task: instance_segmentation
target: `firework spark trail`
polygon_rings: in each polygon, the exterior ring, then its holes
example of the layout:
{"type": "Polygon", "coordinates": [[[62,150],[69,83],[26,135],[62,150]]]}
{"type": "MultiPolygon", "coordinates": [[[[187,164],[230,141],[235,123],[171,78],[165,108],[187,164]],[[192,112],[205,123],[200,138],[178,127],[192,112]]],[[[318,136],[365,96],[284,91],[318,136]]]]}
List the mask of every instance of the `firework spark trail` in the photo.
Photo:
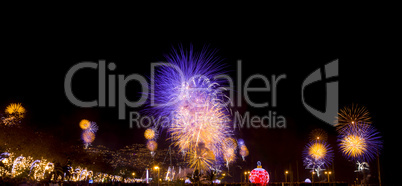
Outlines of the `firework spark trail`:
{"type": "MultiPolygon", "coordinates": [[[[209,51],[204,48],[200,53],[194,53],[191,46],[189,51],[185,52],[181,47],[179,51],[174,50],[172,54],[166,57],[170,63],[161,67],[155,71],[156,75],[151,82],[150,93],[151,101],[150,105],[152,114],[162,116],[168,116],[172,119],[170,124],[165,127],[169,134],[173,145],[177,147],[182,151],[188,152],[193,157],[190,164],[195,165],[202,162],[210,164],[210,160],[206,161],[199,161],[193,158],[198,158],[202,157],[198,151],[201,143],[206,150],[214,155],[209,155],[206,157],[214,157],[215,160],[222,157],[224,153],[223,145],[223,141],[233,135],[229,125],[230,121],[230,112],[227,106],[229,99],[223,92],[225,89],[220,85],[225,82],[215,76],[222,74],[222,66],[217,65],[218,60],[214,55],[215,51],[209,51]]],[[[207,167],[201,165],[196,167],[207,167]]]]}
{"type": "Polygon", "coordinates": [[[340,134],[338,138],[340,148],[343,154],[349,159],[360,161],[364,161],[368,162],[375,158],[377,152],[382,148],[382,144],[381,137],[377,131],[374,127],[368,124],[364,123],[353,123],[355,124],[350,124],[344,127],[340,134]]]}

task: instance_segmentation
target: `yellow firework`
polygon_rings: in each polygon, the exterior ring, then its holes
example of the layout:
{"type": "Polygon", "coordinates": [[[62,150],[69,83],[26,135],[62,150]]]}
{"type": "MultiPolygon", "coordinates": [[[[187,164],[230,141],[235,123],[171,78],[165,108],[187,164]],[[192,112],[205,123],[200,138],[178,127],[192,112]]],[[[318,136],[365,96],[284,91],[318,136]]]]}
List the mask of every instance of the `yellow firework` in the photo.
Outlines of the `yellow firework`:
{"type": "Polygon", "coordinates": [[[367,145],[364,138],[358,135],[350,134],[341,139],[340,146],[341,151],[346,155],[350,157],[354,158],[362,156],[365,152],[367,148],[367,145]]]}
{"type": "Polygon", "coordinates": [[[6,113],[11,115],[12,114],[16,114],[20,116],[21,117],[23,117],[26,111],[24,107],[22,107],[21,103],[12,103],[8,106],[7,106],[5,111],[6,113]]]}
{"type": "Polygon", "coordinates": [[[82,120],[81,120],[79,124],[81,129],[85,130],[89,128],[90,126],[90,121],[88,120],[84,119],[82,120]]]}
{"type": "Polygon", "coordinates": [[[338,131],[342,131],[349,124],[356,124],[360,123],[371,124],[371,118],[368,111],[365,107],[357,105],[351,105],[353,106],[348,106],[341,109],[339,113],[337,118],[338,122],[335,126],[336,126],[338,131]]]}
{"type": "Polygon", "coordinates": [[[327,149],[325,145],[321,143],[315,143],[311,145],[308,151],[308,155],[309,155],[315,159],[318,160],[322,159],[326,156],[327,152],[327,149]]]}
{"type": "Polygon", "coordinates": [[[192,149],[197,147],[201,143],[205,145],[205,147],[217,154],[222,153],[223,149],[221,148],[225,145],[221,145],[228,136],[230,136],[230,127],[226,124],[230,121],[225,111],[221,108],[211,104],[208,104],[204,107],[197,107],[193,108],[185,107],[181,107],[175,119],[174,120],[174,124],[169,128],[172,138],[174,142],[173,144],[178,147],[182,150],[192,149]]]}
{"type": "Polygon", "coordinates": [[[203,144],[200,144],[200,146],[194,149],[190,150],[187,154],[188,161],[190,168],[194,168],[192,169],[197,170],[204,171],[210,169],[213,164],[214,160],[215,162],[215,157],[212,151],[211,151],[203,146],[203,144]]]}
{"type": "Polygon", "coordinates": [[[21,103],[12,103],[6,107],[5,111],[6,115],[7,116],[2,118],[2,122],[7,126],[8,125],[14,125],[19,124],[24,117],[24,116],[26,112],[25,108],[21,106],[21,103]]]}
{"type": "Polygon", "coordinates": [[[147,129],[144,133],[145,138],[149,140],[153,139],[155,136],[155,131],[152,129],[147,129]]]}

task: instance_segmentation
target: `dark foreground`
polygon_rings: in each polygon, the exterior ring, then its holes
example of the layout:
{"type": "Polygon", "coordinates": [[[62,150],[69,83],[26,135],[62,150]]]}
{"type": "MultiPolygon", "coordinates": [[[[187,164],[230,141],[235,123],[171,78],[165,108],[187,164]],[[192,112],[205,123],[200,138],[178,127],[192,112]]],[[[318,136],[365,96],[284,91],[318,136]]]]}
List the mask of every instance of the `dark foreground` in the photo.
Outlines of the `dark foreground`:
{"type": "MultiPolygon", "coordinates": [[[[74,182],[52,183],[47,183],[43,182],[35,183],[20,182],[22,183],[10,182],[0,182],[0,185],[11,185],[28,186],[32,185],[33,186],[84,186],[82,185],[95,186],[111,185],[122,186],[126,185],[139,186],[158,186],[158,184],[156,183],[147,184],[145,183],[122,183],[118,182],[102,183],[96,183],[90,184],[86,182],[74,182]]],[[[279,182],[272,182],[267,185],[270,186],[348,186],[350,184],[346,183],[342,182],[320,183],[313,183],[295,182],[291,183],[279,182]]],[[[256,186],[259,184],[243,183],[232,183],[210,184],[194,184],[172,183],[160,183],[159,186],[191,186],[195,185],[210,186],[214,185],[219,186],[256,186]]]]}

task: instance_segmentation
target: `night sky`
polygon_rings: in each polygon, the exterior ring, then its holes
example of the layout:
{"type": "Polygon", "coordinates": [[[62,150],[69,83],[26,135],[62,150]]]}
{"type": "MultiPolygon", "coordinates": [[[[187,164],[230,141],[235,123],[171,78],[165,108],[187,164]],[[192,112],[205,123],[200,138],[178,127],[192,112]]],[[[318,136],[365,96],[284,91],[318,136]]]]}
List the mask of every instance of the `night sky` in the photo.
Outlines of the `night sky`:
{"type": "MultiPolygon", "coordinates": [[[[70,103],[64,92],[64,79],[67,72],[73,65],[84,61],[97,62],[101,60],[116,63],[117,69],[108,74],[128,75],[137,73],[148,77],[150,73],[150,63],[164,61],[164,55],[170,53],[172,47],[194,45],[195,50],[207,45],[212,49],[218,49],[217,55],[222,58],[222,64],[227,65],[226,72],[237,81],[238,70],[236,68],[237,60],[242,60],[242,85],[249,76],[257,73],[266,76],[286,74],[286,79],[279,82],[278,87],[277,107],[253,108],[243,101],[242,107],[233,107],[231,110],[260,116],[267,115],[269,110],[285,117],[287,122],[287,129],[244,129],[236,131],[236,136],[244,139],[251,154],[246,159],[246,168],[250,170],[256,167],[256,162],[261,161],[264,168],[270,172],[272,179],[283,179],[283,171],[292,168],[296,182],[296,164],[298,164],[299,180],[303,180],[309,176],[309,171],[304,169],[301,156],[310,131],[316,128],[326,129],[328,136],[328,141],[335,153],[334,161],[336,180],[349,181],[354,179],[354,164],[346,160],[341,154],[337,145],[335,129],[312,115],[304,107],[301,100],[301,84],[308,75],[317,69],[334,60],[339,58],[339,77],[333,80],[339,80],[339,108],[355,103],[367,107],[371,114],[373,123],[383,136],[384,146],[380,158],[383,182],[391,184],[397,175],[393,169],[397,167],[402,168],[395,148],[400,146],[399,132],[395,128],[399,123],[393,107],[401,101],[394,95],[398,86],[395,60],[391,56],[395,50],[388,46],[384,37],[373,37],[373,33],[352,31],[344,37],[337,32],[329,32],[325,28],[308,30],[304,29],[274,29],[254,31],[254,29],[237,30],[228,28],[224,31],[208,30],[204,32],[186,31],[180,29],[174,34],[163,32],[164,28],[150,32],[144,30],[136,32],[125,28],[87,29],[62,25],[34,24],[27,23],[25,29],[18,27],[8,27],[5,34],[1,35],[2,60],[0,69],[1,87],[0,108],[5,108],[10,102],[20,102],[28,111],[23,123],[37,130],[50,133],[64,141],[73,143],[80,140],[79,121],[84,118],[96,122],[99,128],[94,145],[104,145],[115,150],[134,143],[146,143],[143,136],[144,128],[129,128],[129,120],[118,120],[118,107],[90,108],[80,108],[70,103]]],[[[87,69],[78,72],[72,81],[74,94],[82,100],[98,99],[98,78],[96,70],[87,69]]],[[[306,102],[316,108],[323,110],[325,106],[325,82],[319,82],[306,89],[306,102]]],[[[127,98],[134,100],[139,98],[141,89],[139,85],[134,82],[127,84],[127,98]]],[[[267,101],[271,104],[271,92],[250,93],[250,98],[257,103],[267,101]]],[[[377,177],[377,161],[371,161],[373,180],[377,177]]],[[[163,132],[158,141],[160,148],[168,146],[163,132]]],[[[131,111],[141,111],[141,108],[127,108],[127,114],[131,111]]],[[[251,86],[262,86],[262,82],[255,80],[251,86]]]]}

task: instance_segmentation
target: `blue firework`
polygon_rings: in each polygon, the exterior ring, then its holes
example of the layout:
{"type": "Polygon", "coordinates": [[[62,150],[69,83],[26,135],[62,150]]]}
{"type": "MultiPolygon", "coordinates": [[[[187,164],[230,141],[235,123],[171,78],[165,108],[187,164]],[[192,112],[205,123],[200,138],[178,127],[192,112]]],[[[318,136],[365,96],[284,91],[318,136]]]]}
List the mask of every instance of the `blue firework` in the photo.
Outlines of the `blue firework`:
{"type": "Polygon", "coordinates": [[[325,141],[319,140],[314,140],[307,144],[304,151],[303,152],[303,162],[305,167],[306,165],[306,169],[319,169],[327,167],[332,163],[333,157],[334,154],[332,149],[325,141]]]}
{"type": "Polygon", "coordinates": [[[356,161],[364,162],[368,162],[375,158],[377,154],[382,148],[382,142],[381,137],[378,131],[371,125],[363,122],[362,123],[351,123],[344,127],[344,130],[341,131],[338,137],[339,146],[341,151],[346,158],[356,161]]]}
{"type": "Polygon", "coordinates": [[[152,114],[163,117],[164,116],[171,116],[177,109],[180,106],[183,96],[191,96],[191,92],[187,91],[188,88],[192,88],[191,91],[196,90],[193,88],[202,88],[205,90],[209,89],[209,94],[215,94],[216,97],[220,99],[226,99],[227,97],[220,91],[213,91],[218,89],[222,91],[222,85],[227,82],[222,78],[216,78],[217,76],[222,75],[224,66],[219,63],[220,59],[215,56],[216,50],[209,50],[206,46],[198,53],[193,51],[193,47],[190,45],[190,49],[186,51],[180,46],[178,50],[174,49],[169,55],[165,55],[165,57],[168,62],[156,67],[154,76],[151,75],[151,83],[149,97],[149,103],[150,109],[146,110],[152,114]]]}

